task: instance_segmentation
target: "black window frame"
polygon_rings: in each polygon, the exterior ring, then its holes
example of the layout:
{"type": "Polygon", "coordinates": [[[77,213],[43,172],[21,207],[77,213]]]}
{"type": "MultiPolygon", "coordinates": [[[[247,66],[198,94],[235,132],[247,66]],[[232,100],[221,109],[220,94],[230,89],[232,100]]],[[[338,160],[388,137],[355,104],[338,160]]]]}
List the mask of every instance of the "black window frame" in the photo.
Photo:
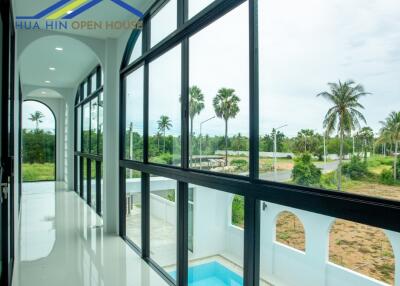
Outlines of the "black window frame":
{"type": "Polygon", "coordinates": [[[119,192],[120,236],[156,271],[171,285],[188,285],[188,184],[190,183],[245,197],[244,246],[243,277],[245,286],[259,286],[260,248],[260,220],[261,202],[274,203],[333,217],[348,220],[398,232],[400,231],[400,202],[396,201],[341,192],[263,180],[259,180],[259,78],[258,39],[258,0],[216,0],[194,16],[188,20],[188,0],[178,0],[177,29],[154,46],[150,48],[151,19],[168,0],[156,1],[143,18],[142,41],[142,55],[129,64],[131,54],[140,31],[133,31],[127,45],[120,70],[120,112],[119,116],[120,130],[120,181],[119,192]],[[189,86],[189,38],[240,5],[248,1],[249,55],[249,92],[250,96],[249,113],[249,151],[250,160],[248,177],[190,169],[189,164],[188,92],[189,86]],[[149,70],[149,63],[181,43],[181,88],[182,100],[181,135],[181,167],[162,165],[149,162],[148,142],[149,138],[149,70]],[[178,181],[177,202],[177,271],[176,282],[172,280],[162,268],[150,258],[150,232],[149,228],[150,210],[150,174],[165,177],[178,181]],[[125,159],[126,87],[124,83],[127,76],[144,65],[143,148],[143,162],[125,159]],[[125,189],[125,176],[127,168],[142,172],[142,248],[137,247],[126,235],[125,214],[126,199],[125,189]]]}
{"type": "Polygon", "coordinates": [[[101,170],[103,161],[102,150],[100,150],[100,141],[102,137],[100,135],[100,122],[99,118],[100,100],[100,96],[103,92],[102,71],[101,66],[97,65],[84,79],[79,85],[75,101],[74,114],[74,180],[74,188],[76,193],[83,199],[84,197],[84,184],[86,184],[87,188],[86,203],[92,207],[91,189],[92,171],[92,161],[96,162],[94,171],[96,183],[96,213],[100,216],[102,216],[102,206],[101,202],[102,198],[101,187],[102,174],[101,170]],[[91,106],[92,102],[97,100],[97,134],[96,151],[91,153],[92,128],[91,123],[91,106]],[[84,105],[89,105],[89,141],[88,152],[84,152],[83,147],[83,125],[84,121],[83,114],[84,105]],[[87,160],[87,172],[88,176],[85,182],[83,173],[84,172],[83,167],[84,165],[83,160],[87,160]],[[93,89],[91,85],[91,77],[96,74],[96,87],[93,89]],[[86,83],[87,93],[87,97],[83,98],[84,94],[83,89],[86,83]],[[80,113],[80,126],[78,126],[78,110],[80,113]],[[80,140],[80,150],[78,150],[78,137],[80,140]],[[80,137],[78,136],[78,132],[80,132],[80,137]],[[80,167],[78,169],[78,163],[80,167]]]}

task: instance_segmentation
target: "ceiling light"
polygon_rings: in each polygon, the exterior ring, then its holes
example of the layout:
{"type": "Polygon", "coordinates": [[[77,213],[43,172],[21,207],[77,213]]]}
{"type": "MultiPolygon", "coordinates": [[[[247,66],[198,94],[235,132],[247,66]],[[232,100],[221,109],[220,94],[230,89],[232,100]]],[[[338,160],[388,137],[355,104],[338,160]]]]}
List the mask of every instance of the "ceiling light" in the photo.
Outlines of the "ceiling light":
{"type": "Polygon", "coordinates": [[[51,82],[52,81],[46,80],[45,83],[50,84],[51,82]]]}
{"type": "Polygon", "coordinates": [[[50,72],[51,71],[55,71],[57,69],[54,67],[49,67],[50,72]]]}
{"type": "Polygon", "coordinates": [[[63,48],[61,47],[56,47],[55,50],[59,51],[63,51],[63,48]]]}

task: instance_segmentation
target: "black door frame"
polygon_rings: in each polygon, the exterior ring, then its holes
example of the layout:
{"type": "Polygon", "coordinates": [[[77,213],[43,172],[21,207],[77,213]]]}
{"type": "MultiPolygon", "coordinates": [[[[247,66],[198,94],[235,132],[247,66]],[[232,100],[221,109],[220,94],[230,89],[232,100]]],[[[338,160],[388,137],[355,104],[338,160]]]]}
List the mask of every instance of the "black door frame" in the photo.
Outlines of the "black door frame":
{"type": "Polygon", "coordinates": [[[8,189],[8,195],[1,194],[2,203],[1,210],[2,215],[1,220],[1,227],[2,269],[0,280],[0,285],[11,285],[14,260],[14,174],[14,96],[15,50],[15,34],[11,2],[8,0],[2,0],[0,7],[0,12],[3,25],[2,44],[2,78],[1,101],[1,112],[2,116],[1,127],[1,133],[2,143],[0,153],[1,175],[1,181],[8,189]]]}

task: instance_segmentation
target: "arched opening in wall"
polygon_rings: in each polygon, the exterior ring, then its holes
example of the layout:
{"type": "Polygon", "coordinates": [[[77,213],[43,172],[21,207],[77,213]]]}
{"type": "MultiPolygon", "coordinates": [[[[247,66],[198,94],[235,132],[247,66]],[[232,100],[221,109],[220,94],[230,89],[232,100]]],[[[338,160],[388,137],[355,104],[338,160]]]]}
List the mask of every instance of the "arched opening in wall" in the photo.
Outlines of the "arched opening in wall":
{"type": "Polygon", "coordinates": [[[276,241],[301,251],[305,251],[305,231],[302,223],[298,217],[292,213],[287,211],[283,211],[277,216],[276,225],[276,241]]]}
{"type": "Polygon", "coordinates": [[[244,228],[244,198],[243,196],[235,195],[233,198],[232,204],[231,221],[232,225],[242,228],[244,228]]]}
{"type": "Polygon", "coordinates": [[[329,237],[329,261],[333,263],[386,283],[394,286],[395,264],[395,258],[391,244],[387,236],[381,229],[358,223],[337,219],[331,229],[329,237]]]}
{"type": "Polygon", "coordinates": [[[22,109],[22,162],[22,176],[23,182],[50,181],[54,181],[56,177],[56,118],[52,110],[45,104],[35,100],[27,100],[23,102],[22,109]]]}

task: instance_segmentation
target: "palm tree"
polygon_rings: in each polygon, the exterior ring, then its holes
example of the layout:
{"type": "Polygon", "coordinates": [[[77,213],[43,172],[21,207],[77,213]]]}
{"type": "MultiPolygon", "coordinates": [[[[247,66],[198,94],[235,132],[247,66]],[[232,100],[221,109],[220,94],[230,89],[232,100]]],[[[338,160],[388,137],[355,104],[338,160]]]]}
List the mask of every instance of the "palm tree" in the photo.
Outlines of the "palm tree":
{"type": "Polygon", "coordinates": [[[228,164],[228,122],[230,118],[235,118],[238,113],[239,113],[240,109],[238,105],[240,99],[235,93],[234,89],[225,88],[221,88],[218,92],[213,101],[213,104],[215,111],[217,117],[222,118],[225,122],[225,166],[229,165],[228,164]]]}
{"type": "Polygon", "coordinates": [[[368,127],[364,127],[357,133],[357,137],[361,139],[363,146],[364,156],[364,160],[367,161],[367,146],[372,142],[374,138],[374,134],[372,128],[368,127]]]}
{"type": "Polygon", "coordinates": [[[162,115],[158,121],[158,127],[159,131],[163,134],[163,151],[165,154],[166,148],[166,139],[165,134],[166,136],[166,130],[169,130],[172,126],[172,125],[171,121],[169,117],[165,115],[162,115]]]}
{"type": "Polygon", "coordinates": [[[388,140],[390,143],[395,145],[394,158],[394,164],[393,168],[394,172],[394,180],[397,180],[397,171],[398,153],[399,149],[400,133],[400,112],[398,112],[392,111],[386,119],[386,120],[380,123],[384,126],[381,129],[381,140],[388,140]]]}
{"type": "Polygon", "coordinates": [[[331,102],[333,105],[326,114],[323,125],[328,135],[337,130],[340,141],[340,148],[338,172],[338,190],[341,190],[341,179],[343,155],[344,138],[346,134],[351,134],[351,131],[360,128],[360,121],[366,123],[365,117],[363,115],[358,109],[365,109],[359,102],[360,98],[370,93],[365,92],[363,86],[359,84],[355,85],[355,81],[349,80],[348,81],[335,83],[328,83],[330,91],[321,92],[316,96],[320,96],[331,102]]]}
{"type": "Polygon", "coordinates": [[[30,114],[29,121],[30,119],[33,123],[34,121],[36,125],[36,130],[40,129],[39,128],[39,123],[41,123],[44,121],[41,119],[45,117],[42,112],[38,111],[33,112],[35,113],[30,114]]]}
{"type": "MultiPolygon", "coordinates": [[[[193,142],[193,126],[194,118],[197,114],[198,116],[204,108],[205,107],[204,102],[204,96],[200,88],[196,86],[192,86],[189,90],[189,106],[190,128],[190,143],[192,146],[193,142]]],[[[193,160],[193,149],[191,153],[190,164],[192,164],[193,160]]]]}

